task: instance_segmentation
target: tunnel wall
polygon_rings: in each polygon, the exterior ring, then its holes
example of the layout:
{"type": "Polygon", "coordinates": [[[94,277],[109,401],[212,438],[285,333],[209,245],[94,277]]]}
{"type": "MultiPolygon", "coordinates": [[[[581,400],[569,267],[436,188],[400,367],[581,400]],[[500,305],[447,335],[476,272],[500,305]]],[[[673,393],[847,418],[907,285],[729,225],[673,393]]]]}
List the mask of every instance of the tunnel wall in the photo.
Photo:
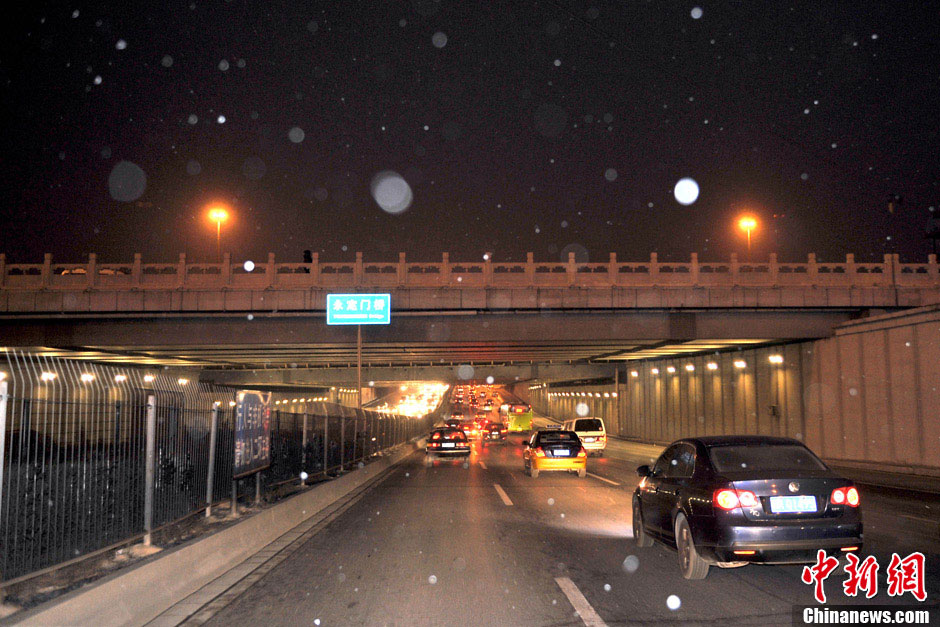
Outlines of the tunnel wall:
{"type": "Polygon", "coordinates": [[[621,370],[619,386],[546,387],[538,383],[528,392],[535,408],[561,420],[579,415],[578,404],[584,413],[603,417],[610,433],[628,438],[661,444],[692,435],[745,434],[781,435],[800,439],[829,461],[940,476],[940,308],[930,307],[851,322],[837,328],[833,337],[821,340],[714,354],[638,362],[621,370]],[[772,354],[783,358],[782,363],[771,363],[772,354]],[[744,368],[736,367],[734,361],[744,361],[744,368]],[[718,366],[713,371],[707,367],[710,361],[718,366]]]}

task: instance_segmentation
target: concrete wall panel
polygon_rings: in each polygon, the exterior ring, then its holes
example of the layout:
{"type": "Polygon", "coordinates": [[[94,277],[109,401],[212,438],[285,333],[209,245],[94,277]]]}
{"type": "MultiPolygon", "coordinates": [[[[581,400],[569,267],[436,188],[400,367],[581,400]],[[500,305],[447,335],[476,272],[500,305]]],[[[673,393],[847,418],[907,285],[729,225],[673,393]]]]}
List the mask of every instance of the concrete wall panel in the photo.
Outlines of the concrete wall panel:
{"type": "MultiPolygon", "coordinates": [[[[610,431],[620,436],[661,443],[687,436],[740,433],[783,435],[800,439],[824,458],[845,463],[872,464],[882,468],[940,476],[940,307],[894,313],[846,323],[837,328],[833,338],[739,351],[628,363],[621,372],[620,422],[613,418],[613,402],[594,403],[594,410],[607,419],[610,431]],[[773,354],[783,355],[783,364],[772,364],[768,358],[773,354]],[[735,368],[734,360],[744,360],[745,368],[735,368]],[[717,370],[706,369],[709,361],[719,364],[717,370]],[[696,369],[690,373],[684,367],[693,363],[696,369]]],[[[557,397],[557,391],[610,391],[611,387],[596,386],[588,388],[547,388],[543,403],[550,413],[576,397],[557,397]]]]}
{"type": "Polygon", "coordinates": [[[917,325],[915,329],[915,345],[917,349],[917,362],[919,374],[919,391],[918,396],[921,400],[920,406],[925,458],[922,462],[928,466],[940,467],[940,322],[917,325]]]}

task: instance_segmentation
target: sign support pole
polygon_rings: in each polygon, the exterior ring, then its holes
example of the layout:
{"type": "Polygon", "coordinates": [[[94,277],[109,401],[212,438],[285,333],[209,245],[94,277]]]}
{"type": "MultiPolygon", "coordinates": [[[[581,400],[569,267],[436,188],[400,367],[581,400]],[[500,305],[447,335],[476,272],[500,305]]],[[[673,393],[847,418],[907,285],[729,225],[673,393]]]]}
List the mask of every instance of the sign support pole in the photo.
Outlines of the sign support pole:
{"type": "Polygon", "coordinates": [[[362,411],[362,325],[357,325],[357,404],[358,410],[362,411]]]}

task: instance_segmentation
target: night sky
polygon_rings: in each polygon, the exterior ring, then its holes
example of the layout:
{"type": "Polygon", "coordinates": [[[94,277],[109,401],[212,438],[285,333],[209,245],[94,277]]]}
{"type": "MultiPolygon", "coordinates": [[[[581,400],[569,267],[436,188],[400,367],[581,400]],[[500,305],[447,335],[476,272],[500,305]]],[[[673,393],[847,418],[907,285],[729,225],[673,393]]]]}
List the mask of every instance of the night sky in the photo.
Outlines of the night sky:
{"type": "Polygon", "coordinates": [[[47,251],[58,261],[81,262],[90,251],[106,262],[129,262],[137,251],[148,261],[173,261],[182,251],[198,262],[216,261],[215,227],[205,216],[210,201],[225,200],[234,214],[222,228],[222,246],[236,259],[301,261],[304,248],[319,252],[322,260],[346,260],[363,250],[366,260],[437,259],[446,250],[454,260],[521,260],[529,250],[540,260],[556,260],[571,249],[590,261],[646,259],[655,250],[663,260],[722,259],[747,247],[734,219],[747,210],[761,221],[752,245],[755,259],[776,251],[783,260],[801,260],[813,251],[823,260],[879,260],[887,252],[899,252],[905,261],[924,262],[932,247],[924,232],[940,202],[940,8],[933,2],[853,2],[489,1],[411,0],[307,2],[131,1],[117,2],[26,3],[4,18],[1,66],[4,177],[0,193],[0,249],[11,262],[38,263],[47,251]],[[412,202],[402,213],[389,213],[375,201],[377,173],[398,172],[411,188],[412,202]],[[672,188],[684,176],[697,180],[701,193],[691,205],[679,204],[672,188]]]}

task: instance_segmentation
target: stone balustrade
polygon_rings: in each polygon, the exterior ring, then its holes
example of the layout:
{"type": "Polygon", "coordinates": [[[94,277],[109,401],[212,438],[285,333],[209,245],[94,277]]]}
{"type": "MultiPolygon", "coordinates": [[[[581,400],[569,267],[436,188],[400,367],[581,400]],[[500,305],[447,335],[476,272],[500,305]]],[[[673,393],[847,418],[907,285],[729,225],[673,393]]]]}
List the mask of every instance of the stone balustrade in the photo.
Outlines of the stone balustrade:
{"type": "Polygon", "coordinates": [[[51,254],[46,254],[42,264],[12,264],[0,253],[0,289],[11,291],[24,290],[81,291],[101,289],[110,291],[186,289],[205,290],[252,290],[276,288],[296,289],[317,288],[325,289],[466,288],[612,288],[679,287],[683,288],[774,287],[871,288],[940,288],[940,269],[935,255],[929,255],[927,263],[901,264],[897,255],[885,255],[882,263],[858,263],[851,254],[841,263],[820,262],[810,253],[806,262],[782,262],[772,253],[767,261],[741,262],[734,253],[728,261],[700,261],[694,252],[689,262],[662,262],[654,252],[647,261],[621,262],[613,252],[605,263],[576,262],[573,252],[565,263],[536,261],[530,252],[525,262],[452,262],[447,252],[438,263],[410,263],[403,252],[395,262],[365,261],[361,252],[352,263],[321,261],[315,252],[311,263],[278,263],[273,252],[248,271],[244,262],[234,263],[226,252],[222,263],[190,263],[182,253],[176,263],[143,263],[141,254],[135,254],[133,263],[101,263],[93,252],[85,264],[55,263],[51,254]]]}

